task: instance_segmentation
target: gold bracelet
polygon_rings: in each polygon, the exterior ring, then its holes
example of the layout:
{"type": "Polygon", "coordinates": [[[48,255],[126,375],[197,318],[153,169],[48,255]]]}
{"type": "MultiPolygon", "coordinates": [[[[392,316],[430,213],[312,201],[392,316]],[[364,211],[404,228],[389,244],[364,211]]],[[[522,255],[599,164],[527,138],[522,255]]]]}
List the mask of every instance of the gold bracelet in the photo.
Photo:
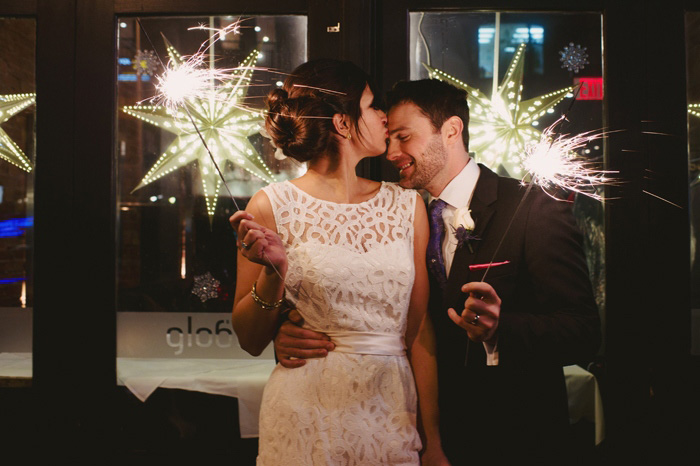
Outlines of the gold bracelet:
{"type": "Polygon", "coordinates": [[[257,281],[253,284],[251,292],[251,296],[254,302],[259,305],[262,309],[267,310],[273,310],[278,308],[285,302],[284,295],[278,302],[270,303],[264,300],[258,295],[256,291],[256,287],[257,281]]]}

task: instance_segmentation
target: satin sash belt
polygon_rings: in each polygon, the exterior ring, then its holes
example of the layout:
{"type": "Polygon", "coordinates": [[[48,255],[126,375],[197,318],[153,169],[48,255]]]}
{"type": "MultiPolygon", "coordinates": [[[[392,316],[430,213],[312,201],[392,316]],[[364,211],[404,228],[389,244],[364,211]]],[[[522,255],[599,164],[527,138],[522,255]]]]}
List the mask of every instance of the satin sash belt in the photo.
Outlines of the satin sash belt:
{"type": "Polygon", "coordinates": [[[374,355],[399,356],[405,354],[405,345],[403,336],[395,334],[364,332],[357,332],[345,331],[343,332],[325,332],[336,346],[333,351],[348,353],[374,355]]]}

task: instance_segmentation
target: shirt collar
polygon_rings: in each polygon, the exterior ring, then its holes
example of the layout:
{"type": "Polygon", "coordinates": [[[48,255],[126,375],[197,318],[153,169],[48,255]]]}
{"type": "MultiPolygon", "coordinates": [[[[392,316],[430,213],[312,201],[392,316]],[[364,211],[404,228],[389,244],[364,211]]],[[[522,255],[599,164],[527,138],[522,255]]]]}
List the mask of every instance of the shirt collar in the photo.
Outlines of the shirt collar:
{"type": "MultiPolygon", "coordinates": [[[[480,174],[480,170],[476,162],[471,158],[464,168],[450,181],[437,198],[444,200],[449,205],[455,208],[460,208],[469,204],[480,174]]],[[[430,201],[436,198],[430,196],[430,201]]]]}

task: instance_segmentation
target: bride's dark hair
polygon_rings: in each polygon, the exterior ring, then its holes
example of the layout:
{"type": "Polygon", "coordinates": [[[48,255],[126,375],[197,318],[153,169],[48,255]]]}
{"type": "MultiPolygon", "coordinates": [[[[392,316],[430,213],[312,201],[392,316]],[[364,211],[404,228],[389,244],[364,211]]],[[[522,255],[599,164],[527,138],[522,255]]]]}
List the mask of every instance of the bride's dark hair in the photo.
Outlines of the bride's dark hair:
{"type": "Polygon", "coordinates": [[[359,133],[358,121],[361,117],[360,100],[365,88],[369,84],[371,88],[369,77],[362,69],[350,62],[331,59],[316,59],[303,64],[296,68],[285,81],[283,86],[270,92],[267,99],[268,114],[265,121],[266,129],[276,147],[281,148],[286,155],[302,162],[311,160],[323,153],[334,155],[338,152],[337,139],[332,135],[336,132],[332,119],[334,114],[346,114],[359,133]]]}

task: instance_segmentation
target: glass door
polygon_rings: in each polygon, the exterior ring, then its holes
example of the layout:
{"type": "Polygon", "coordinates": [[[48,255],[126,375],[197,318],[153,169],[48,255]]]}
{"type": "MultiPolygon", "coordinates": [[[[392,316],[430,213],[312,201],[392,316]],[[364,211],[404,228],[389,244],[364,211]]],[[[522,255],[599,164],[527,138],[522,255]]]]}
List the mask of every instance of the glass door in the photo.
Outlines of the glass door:
{"type": "Polygon", "coordinates": [[[33,272],[35,137],[36,95],[35,91],[36,29],[35,19],[0,17],[0,97],[0,384],[20,381],[32,378],[31,354],[32,350],[33,272]]]}
{"type": "MultiPolygon", "coordinates": [[[[528,147],[540,141],[543,133],[572,136],[589,132],[600,132],[603,128],[603,59],[602,14],[596,13],[481,11],[410,11],[407,51],[408,79],[434,78],[444,80],[467,91],[470,110],[470,153],[474,159],[502,175],[527,180],[527,174],[523,166],[528,147]]],[[[555,197],[573,202],[575,216],[583,233],[589,270],[601,316],[605,317],[605,218],[604,185],[593,186],[588,196],[565,190],[549,191],[555,197]]],[[[578,149],[578,156],[586,163],[602,171],[606,144],[605,138],[597,138],[578,149]]]]}
{"type": "Polygon", "coordinates": [[[228,16],[118,18],[118,116],[117,120],[118,214],[118,356],[179,358],[196,357],[248,358],[237,346],[230,324],[236,277],[235,237],[227,218],[245,205],[253,194],[268,183],[298,176],[306,168],[287,159],[279,160],[263,129],[264,98],[271,89],[282,85],[286,75],[307,58],[307,17],[302,15],[228,16]],[[168,100],[181,89],[162,90],[168,72],[206,76],[197,91],[178,104],[168,100]]]}

